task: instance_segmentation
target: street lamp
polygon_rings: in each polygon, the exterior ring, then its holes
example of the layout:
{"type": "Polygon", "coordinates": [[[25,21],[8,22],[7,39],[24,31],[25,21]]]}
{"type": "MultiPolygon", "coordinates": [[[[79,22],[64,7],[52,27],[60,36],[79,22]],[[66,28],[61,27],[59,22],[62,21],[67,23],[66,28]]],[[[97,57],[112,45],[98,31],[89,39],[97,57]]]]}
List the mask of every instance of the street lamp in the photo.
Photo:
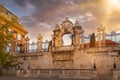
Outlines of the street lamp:
{"type": "Polygon", "coordinates": [[[30,62],[28,62],[28,69],[30,69],[30,62]]]}
{"type": "Polygon", "coordinates": [[[94,60],[94,64],[93,68],[96,69],[95,58],[94,60]]]}
{"type": "Polygon", "coordinates": [[[28,60],[28,69],[30,69],[30,57],[28,60]]]}
{"type": "Polygon", "coordinates": [[[117,68],[115,60],[115,59],[114,57],[114,61],[113,68],[116,69],[117,68]]]}

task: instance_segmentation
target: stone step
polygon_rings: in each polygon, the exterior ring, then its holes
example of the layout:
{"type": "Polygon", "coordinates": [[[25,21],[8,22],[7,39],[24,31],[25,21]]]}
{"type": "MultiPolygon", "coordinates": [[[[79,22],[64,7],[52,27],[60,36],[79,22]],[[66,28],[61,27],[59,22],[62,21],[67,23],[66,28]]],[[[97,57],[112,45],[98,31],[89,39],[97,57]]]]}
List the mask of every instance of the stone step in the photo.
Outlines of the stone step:
{"type": "Polygon", "coordinates": [[[100,75],[99,78],[101,80],[114,80],[114,77],[111,75],[100,75]]]}
{"type": "Polygon", "coordinates": [[[92,80],[90,79],[76,79],[64,78],[53,78],[41,77],[0,77],[0,80],[92,80]]]}

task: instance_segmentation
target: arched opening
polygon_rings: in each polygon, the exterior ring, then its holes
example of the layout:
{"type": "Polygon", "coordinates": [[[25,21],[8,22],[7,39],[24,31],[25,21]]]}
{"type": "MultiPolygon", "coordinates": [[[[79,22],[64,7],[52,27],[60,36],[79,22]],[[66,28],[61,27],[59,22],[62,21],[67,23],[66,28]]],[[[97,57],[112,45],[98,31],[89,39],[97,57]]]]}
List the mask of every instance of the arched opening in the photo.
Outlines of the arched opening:
{"type": "Polygon", "coordinates": [[[62,44],[63,46],[67,46],[72,45],[72,35],[70,34],[65,34],[64,36],[63,34],[62,40],[62,44]]]}

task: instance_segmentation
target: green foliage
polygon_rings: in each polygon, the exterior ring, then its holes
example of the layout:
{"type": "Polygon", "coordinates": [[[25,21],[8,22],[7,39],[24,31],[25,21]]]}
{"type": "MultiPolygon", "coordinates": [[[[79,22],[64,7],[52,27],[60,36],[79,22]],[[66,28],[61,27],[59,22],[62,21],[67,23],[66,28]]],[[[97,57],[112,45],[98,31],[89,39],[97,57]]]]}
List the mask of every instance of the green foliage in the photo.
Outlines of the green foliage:
{"type": "Polygon", "coordinates": [[[13,33],[8,30],[10,29],[12,24],[14,23],[11,22],[6,22],[6,24],[2,25],[0,25],[0,69],[7,69],[12,66],[13,66],[15,62],[17,59],[15,56],[11,55],[7,52],[6,51],[6,46],[11,42],[14,40],[14,39],[12,34],[13,33]]]}
{"type": "Polygon", "coordinates": [[[93,33],[90,38],[90,47],[95,47],[95,42],[96,42],[95,38],[95,34],[93,33]]]}

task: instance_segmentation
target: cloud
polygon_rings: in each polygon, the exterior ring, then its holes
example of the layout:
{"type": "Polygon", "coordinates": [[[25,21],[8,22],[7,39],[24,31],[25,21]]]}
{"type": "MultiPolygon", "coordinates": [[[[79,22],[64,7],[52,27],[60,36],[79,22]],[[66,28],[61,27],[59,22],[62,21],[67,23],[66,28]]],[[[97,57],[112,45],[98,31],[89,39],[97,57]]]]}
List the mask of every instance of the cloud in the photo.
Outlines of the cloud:
{"type": "Polygon", "coordinates": [[[22,9],[23,11],[18,13],[24,13],[24,12],[29,10],[32,9],[29,15],[22,16],[20,19],[20,20],[25,26],[29,32],[30,39],[31,38],[36,38],[39,33],[45,33],[45,35],[47,35],[50,37],[51,37],[49,34],[52,34],[52,31],[56,24],[61,24],[62,21],[67,17],[69,17],[73,22],[77,20],[78,20],[85,31],[86,36],[87,35],[90,33],[96,32],[96,28],[100,26],[102,23],[107,29],[105,30],[109,31],[113,30],[115,27],[113,26],[116,26],[116,29],[120,24],[119,25],[120,20],[120,16],[119,18],[120,11],[116,10],[115,10],[108,14],[107,10],[111,8],[108,8],[104,0],[58,0],[60,1],[56,0],[13,0],[14,5],[22,9]],[[47,34],[47,31],[49,33],[47,34]]]}

